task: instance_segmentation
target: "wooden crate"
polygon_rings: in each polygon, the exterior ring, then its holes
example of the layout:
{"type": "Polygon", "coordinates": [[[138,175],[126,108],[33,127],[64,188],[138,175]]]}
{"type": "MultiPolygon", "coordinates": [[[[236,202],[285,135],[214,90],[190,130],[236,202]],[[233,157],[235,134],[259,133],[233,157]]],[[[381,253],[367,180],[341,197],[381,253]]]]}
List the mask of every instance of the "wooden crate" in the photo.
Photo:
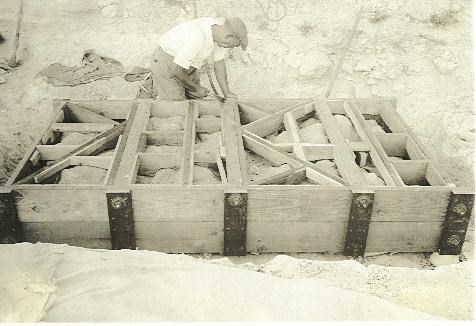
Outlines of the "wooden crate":
{"type": "Polygon", "coordinates": [[[6,186],[0,189],[0,239],[5,243],[21,241],[63,243],[94,248],[135,248],[177,253],[221,253],[227,255],[243,255],[249,252],[342,252],[347,255],[358,256],[370,251],[426,252],[439,250],[440,254],[460,254],[474,200],[473,192],[446,183],[435,167],[431,157],[395,110],[396,100],[391,98],[366,99],[307,99],[216,101],[159,101],[141,100],[119,101],[61,101],[50,126],[38,139],[20,163],[6,186]],[[104,177],[97,184],[61,184],[57,181],[65,170],[80,165],[103,169],[104,177]],[[310,143],[299,127],[309,118],[316,119],[324,131],[327,143],[310,143]],[[67,132],[96,132],[93,139],[74,145],[61,144],[67,132]],[[149,130],[152,125],[162,119],[172,119],[179,126],[172,130],[149,130]],[[257,178],[248,163],[257,159],[272,172],[257,178]],[[217,182],[204,183],[198,177],[204,166],[212,170],[217,182]],[[152,175],[166,171],[171,176],[165,184],[151,184],[152,175]],[[353,136],[349,136],[337,122],[343,115],[350,121],[353,136]],[[329,160],[337,166],[336,174],[313,163],[321,160],[329,160]],[[380,176],[382,185],[371,185],[363,168],[380,176]],[[285,130],[290,142],[272,142],[272,136],[285,130]],[[96,155],[108,149],[112,156],[96,155]],[[211,142],[199,142],[210,137],[211,142]]]}

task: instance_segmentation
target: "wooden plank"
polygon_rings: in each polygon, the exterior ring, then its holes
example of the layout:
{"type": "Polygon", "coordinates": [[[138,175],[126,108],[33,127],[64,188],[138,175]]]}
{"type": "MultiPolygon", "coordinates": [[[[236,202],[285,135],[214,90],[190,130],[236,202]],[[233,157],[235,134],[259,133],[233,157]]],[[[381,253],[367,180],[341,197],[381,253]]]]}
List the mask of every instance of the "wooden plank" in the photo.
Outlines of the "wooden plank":
{"type": "Polygon", "coordinates": [[[310,221],[327,222],[343,221],[347,224],[352,197],[352,193],[350,189],[342,187],[291,186],[250,186],[248,189],[248,222],[273,221],[288,221],[303,222],[310,221]]]}
{"type": "Polygon", "coordinates": [[[101,150],[111,142],[118,138],[118,136],[124,131],[124,123],[116,126],[112,129],[99,134],[94,138],[86,142],[68,154],[54,161],[52,165],[44,167],[34,172],[28,176],[17,182],[17,184],[22,184],[32,182],[39,183],[49,177],[58,172],[62,169],[68,166],[70,158],[75,155],[80,155],[84,156],[93,155],[101,150]]]}
{"type": "Polygon", "coordinates": [[[106,123],[115,125],[119,125],[119,123],[109,118],[97,113],[90,110],[84,108],[79,105],[71,103],[67,103],[65,110],[67,111],[68,118],[73,121],[69,122],[90,123],[106,123]]]}
{"type": "Polygon", "coordinates": [[[242,256],[246,255],[246,243],[247,199],[247,192],[228,192],[226,191],[224,195],[224,247],[223,251],[225,256],[242,256]]]}
{"type": "Polygon", "coordinates": [[[282,165],[276,169],[273,174],[259,177],[259,178],[254,180],[249,184],[257,185],[274,184],[278,184],[283,183],[285,179],[294,173],[294,170],[288,164],[284,164],[282,165]]]}
{"type": "Polygon", "coordinates": [[[348,145],[352,151],[356,152],[361,151],[365,151],[369,152],[371,151],[371,147],[369,143],[370,142],[350,142],[348,145]]]}
{"type": "Polygon", "coordinates": [[[259,142],[255,139],[251,138],[250,135],[245,133],[243,136],[244,142],[245,147],[250,150],[259,155],[270,161],[275,166],[280,166],[287,163],[294,167],[303,166],[301,164],[269,146],[265,146],[263,143],[259,142]]]}
{"type": "Polygon", "coordinates": [[[113,152],[111,157],[110,155],[109,167],[108,165],[106,175],[104,179],[104,184],[111,184],[113,181],[114,176],[115,178],[115,172],[113,177],[111,173],[117,171],[117,163],[119,155],[118,153],[120,148],[123,148],[125,141],[124,139],[123,141],[123,135],[119,135],[116,146],[113,152]]]}
{"type": "Polygon", "coordinates": [[[228,183],[226,173],[224,168],[223,161],[220,155],[219,156],[219,152],[217,152],[216,155],[216,161],[220,176],[220,177],[222,184],[226,184],[228,183]]]}
{"type": "Polygon", "coordinates": [[[304,99],[299,99],[240,99],[239,102],[240,105],[243,104],[252,106],[260,110],[268,113],[273,114],[277,112],[288,108],[294,106],[299,106],[306,102],[310,102],[310,99],[304,99]]]}
{"type": "Polygon", "coordinates": [[[188,221],[148,222],[135,222],[136,238],[136,242],[138,249],[147,250],[154,250],[169,253],[223,253],[224,234],[223,232],[224,226],[223,217],[219,220],[203,222],[188,221]]]}
{"type": "Polygon", "coordinates": [[[442,222],[430,222],[426,223],[406,222],[377,222],[371,221],[369,228],[366,250],[368,252],[433,252],[437,250],[439,238],[441,233],[442,222]]]}
{"type": "Polygon", "coordinates": [[[179,183],[182,185],[188,185],[193,184],[193,170],[194,158],[195,130],[195,119],[198,115],[198,111],[193,102],[189,102],[189,107],[185,117],[185,128],[184,132],[183,145],[184,151],[180,167],[180,172],[179,183]]]}
{"type": "Polygon", "coordinates": [[[50,131],[50,125],[55,122],[58,122],[58,118],[63,118],[64,116],[63,108],[66,102],[60,101],[47,128],[42,134],[35,139],[29,149],[25,153],[21,161],[17,165],[11,176],[6,183],[6,186],[12,185],[14,183],[30,174],[35,170],[33,165],[31,164],[29,160],[32,155],[35,151],[38,144],[40,144],[42,137],[50,131]]]}
{"type": "Polygon", "coordinates": [[[134,226],[134,223],[131,192],[115,191],[108,191],[106,194],[108,211],[112,249],[120,250],[121,249],[136,249],[134,226]]]}
{"type": "Polygon", "coordinates": [[[180,130],[166,130],[162,131],[146,131],[143,133],[147,135],[146,145],[166,145],[175,146],[179,145],[182,146],[183,144],[184,131],[180,130]]]}
{"type": "Polygon", "coordinates": [[[438,248],[441,255],[458,255],[461,253],[474,203],[474,193],[461,190],[453,190],[451,193],[445,215],[445,219],[438,248]]]}
{"type": "Polygon", "coordinates": [[[343,251],[346,226],[346,221],[322,222],[310,221],[306,222],[284,221],[248,221],[247,243],[246,245],[249,252],[267,253],[286,252],[326,252],[335,253],[343,251]]]}
{"type": "Polygon", "coordinates": [[[18,217],[17,210],[15,206],[15,202],[11,190],[0,188],[0,244],[9,244],[18,243],[24,241],[24,237],[23,230],[22,226],[18,217]]]}
{"type": "Polygon", "coordinates": [[[43,160],[56,160],[70,153],[74,150],[78,148],[80,145],[67,145],[58,144],[54,145],[37,145],[36,148],[40,154],[40,159],[43,160]]]}
{"type": "Polygon", "coordinates": [[[347,146],[343,137],[337,128],[337,126],[325,100],[317,100],[315,107],[316,112],[324,127],[326,134],[331,142],[337,146],[334,150],[334,160],[338,168],[339,173],[343,179],[353,185],[366,185],[367,183],[362,174],[360,169],[355,162],[355,157],[352,151],[347,146]]]}
{"type": "Polygon", "coordinates": [[[135,103],[142,101],[137,99],[133,101],[129,100],[102,100],[98,101],[94,100],[73,100],[69,101],[69,103],[78,105],[86,109],[109,118],[114,119],[121,120],[126,119],[135,103]]]}
{"type": "MultiPolygon", "coordinates": [[[[404,186],[404,184],[395,168],[391,163],[388,158],[388,156],[379,140],[383,138],[377,138],[377,136],[370,131],[364,118],[360,112],[361,112],[355,101],[350,98],[348,101],[350,109],[354,111],[355,115],[366,133],[370,142],[374,147],[378,155],[381,159],[385,167],[391,176],[395,184],[395,186],[399,187],[404,186]]],[[[380,137],[383,135],[377,135],[380,137]]]]}
{"type": "MultiPolygon", "coordinates": [[[[285,163],[289,164],[293,167],[299,167],[302,165],[307,169],[306,173],[309,174],[309,169],[316,172],[314,178],[320,178],[320,184],[337,185],[349,185],[342,178],[332,175],[321,169],[312,163],[306,161],[293,156],[283,151],[279,151],[278,149],[274,148],[270,142],[259,137],[243,129],[244,138],[249,140],[252,139],[255,143],[260,143],[261,151],[264,147],[268,149],[268,151],[277,152],[285,156],[279,156],[282,158],[287,157],[289,160],[281,162],[278,166],[285,163]],[[298,162],[300,165],[297,165],[298,162]]],[[[267,157],[263,156],[272,162],[274,162],[267,157]]],[[[267,153],[263,151],[265,154],[267,153]]]]}
{"type": "Polygon", "coordinates": [[[234,124],[237,142],[238,158],[239,156],[240,163],[239,168],[240,166],[242,185],[248,185],[249,181],[247,163],[246,154],[244,148],[242,128],[240,121],[240,115],[237,103],[234,99],[231,103],[233,104],[234,124]]]}
{"type": "Polygon", "coordinates": [[[153,187],[149,186],[145,187],[139,187],[137,185],[132,188],[132,196],[134,203],[134,216],[135,222],[184,221],[223,221],[224,204],[223,197],[223,187],[204,187],[196,186],[189,188],[179,186],[153,187]]]}
{"type": "Polygon", "coordinates": [[[234,185],[239,185],[243,184],[242,173],[240,165],[240,159],[235,124],[234,111],[233,106],[235,104],[227,102],[223,103],[221,108],[222,126],[222,130],[224,142],[226,153],[226,165],[227,179],[229,184],[234,185]]]}
{"type": "Polygon", "coordinates": [[[323,160],[332,160],[333,158],[333,153],[335,146],[336,145],[330,144],[315,144],[313,145],[303,145],[302,147],[304,151],[304,154],[308,161],[323,160]]]}
{"type": "Polygon", "coordinates": [[[40,160],[40,152],[37,150],[35,150],[31,156],[29,160],[30,163],[31,161],[31,166],[34,167],[36,167],[40,160]]]}
{"type": "Polygon", "coordinates": [[[99,187],[83,186],[84,187],[74,186],[63,187],[56,185],[51,187],[35,185],[34,189],[15,189],[14,193],[18,215],[21,222],[83,222],[87,221],[106,222],[108,218],[105,200],[105,189],[99,187]]]}
{"type": "Polygon", "coordinates": [[[51,127],[52,131],[63,132],[102,132],[113,128],[115,124],[109,123],[54,123],[51,127]]]}
{"type": "MultiPolygon", "coordinates": [[[[195,121],[196,127],[196,131],[199,132],[203,132],[210,133],[217,132],[221,130],[221,122],[220,118],[216,117],[217,118],[213,118],[209,117],[211,118],[197,118],[195,121]]],[[[197,115],[198,117],[198,113],[197,111],[197,115]]]]}
{"type": "Polygon", "coordinates": [[[425,176],[428,182],[431,186],[447,186],[448,184],[436,169],[432,163],[429,163],[426,171],[426,175],[425,176]]]}
{"type": "Polygon", "coordinates": [[[103,222],[68,221],[66,222],[27,222],[23,223],[25,235],[25,240],[32,243],[41,242],[46,243],[65,244],[82,247],[97,249],[112,249],[111,247],[109,223],[103,222]]]}
{"type": "Polygon", "coordinates": [[[283,119],[284,113],[291,111],[295,109],[303,106],[311,102],[310,100],[305,100],[281,110],[267,117],[260,119],[248,124],[242,128],[245,130],[251,132],[261,137],[264,137],[275,131],[280,128],[283,123],[283,119]]]}
{"type": "Polygon", "coordinates": [[[418,146],[414,140],[409,136],[408,135],[405,148],[408,155],[411,160],[419,160],[426,159],[426,157],[423,152],[418,146]]]}
{"type": "Polygon", "coordinates": [[[452,189],[448,187],[436,189],[430,189],[427,187],[406,187],[402,188],[399,187],[395,188],[382,188],[375,190],[375,194],[372,221],[379,222],[443,222],[444,218],[451,190],[452,189]]]}
{"type": "Polygon", "coordinates": [[[402,160],[400,161],[393,161],[392,163],[400,176],[405,185],[425,185],[426,181],[426,172],[428,165],[428,160],[402,160]]]}
{"type": "Polygon", "coordinates": [[[356,257],[364,256],[371,217],[374,199],[374,192],[370,191],[353,191],[353,196],[350,210],[344,249],[344,255],[356,257]]]}
{"type": "Polygon", "coordinates": [[[198,107],[199,116],[206,115],[213,115],[217,117],[221,117],[221,107],[219,102],[215,100],[210,100],[202,99],[204,100],[197,101],[198,107]]]}
{"type": "Polygon", "coordinates": [[[395,110],[389,105],[384,103],[384,107],[382,107],[380,111],[380,115],[383,120],[393,133],[402,133],[406,132],[406,129],[404,125],[402,125],[400,121],[396,117],[395,110]]]}
{"type": "Polygon", "coordinates": [[[70,159],[70,165],[79,166],[89,166],[107,169],[109,168],[112,161],[112,157],[104,156],[75,156],[70,159]]]}
{"type": "Polygon", "coordinates": [[[218,154],[219,156],[219,151],[217,150],[210,150],[205,149],[201,150],[195,150],[194,155],[194,159],[196,163],[216,163],[216,158],[218,154]]]}
{"type": "MultiPolygon", "coordinates": [[[[390,173],[386,167],[384,163],[378,154],[376,149],[373,145],[367,134],[365,127],[361,125],[359,120],[356,115],[357,113],[352,110],[348,102],[346,100],[344,103],[344,108],[346,116],[350,119],[353,125],[359,136],[365,144],[369,147],[368,151],[371,157],[373,165],[377,168],[379,174],[387,186],[395,186],[395,183],[390,173]]],[[[353,146],[349,146],[354,153],[356,150],[353,146]]],[[[361,149],[356,151],[366,151],[361,149]]]]}
{"type": "Polygon", "coordinates": [[[110,184],[114,184],[116,186],[124,186],[133,182],[133,176],[135,159],[138,152],[138,150],[142,132],[146,129],[150,113],[150,102],[141,102],[138,106],[133,108],[129,116],[128,121],[118,153],[114,166],[111,173],[110,184]]]}
{"type": "Polygon", "coordinates": [[[247,104],[239,102],[238,104],[240,111],[242,119],[242,124],[247,124],[265,117],[270,116],[270,113],[260,110],[254,106],[247,104]]]}

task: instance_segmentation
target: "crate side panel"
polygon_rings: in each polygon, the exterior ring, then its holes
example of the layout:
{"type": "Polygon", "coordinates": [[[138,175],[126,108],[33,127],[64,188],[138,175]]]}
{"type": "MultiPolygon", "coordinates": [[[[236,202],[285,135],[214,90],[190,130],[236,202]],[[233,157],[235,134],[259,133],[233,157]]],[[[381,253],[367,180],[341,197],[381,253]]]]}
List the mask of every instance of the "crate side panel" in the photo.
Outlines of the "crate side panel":
{"type": "Polygon", "coordinates": [[[440,222],[444,221],[445,214],[448,203],[450,192],[450,188],[445,189],[429,189],[429,187],[406,187],[398,189],[386,189],[376,190],[373,211],[371,221],[382,221],[403,222],[407,221],[424,222],[440,222]]]}
{"type": "Polygon", "coordinates": [[[247,239],[246,246],[248,252],[343,252],[345,237],[347,226],[347,221],[323,222],[311,222],[285,221],[281,222],[277,221],[248,221],[247,228],[247,239]]]}
{"type": "Polygon", "coordinates": [[[46,189],[39,185],[37,189],[21,189],[15,190],[15,196],[18,215],[21,222],[82,222],[89,221],[108,222],[108,217],[106,201],[105,189],[85,189],[80,188],[76,189],[72,186],[71,189],[46,189]]]}
{"type": "Polygon", "coordinates": [[[368,252],[429,252],[436,251],[438,248],[443,222],[427,222],[423,223],[413,222],[371,222],[369,228],[366,250],[368,252]]]}
{"type": "Polygon", "coordinates": [[[172,222],[168,221],[146,222],[135,222],[136,243],[139,249],[152,250],[160,251],[170,253],[223,253],[223,218],[219,221],[210,222],[182,221],[172,222]]]}
{"type": "Polygon", "coordinates": [[[211,188],[203,189],[185,188],[179,189],[172,187],[168,190],[164,189],[155,189],[152,185],[151,187],[139,189],[133,189],[132,192],[134,219],[137,222],[178,221],[205,222],[203,221],[213,222],[222,221],[224,212],[224,196],[223,189],[216,189],[211,188]]]}
{"type": "Polygon", "coordinates": [[[313,186],[275,186],[267,188],[266,186],[261,188],[248,189],[248,222],[278,221],[319,222],[330,221],[328,222],[348,221],[352,194],[351,190],[343,187],[339,189],[327,187],[313,186]]]}
{"type": "Polygon", "coordinates": [[[73,246],[92,248],[96,248],[111,249],[110,234],[109,223],[105,222],[27,222],[23,224],[25,240],[32,243],[39,242],[61,244],[67,244],[73,246]]]}

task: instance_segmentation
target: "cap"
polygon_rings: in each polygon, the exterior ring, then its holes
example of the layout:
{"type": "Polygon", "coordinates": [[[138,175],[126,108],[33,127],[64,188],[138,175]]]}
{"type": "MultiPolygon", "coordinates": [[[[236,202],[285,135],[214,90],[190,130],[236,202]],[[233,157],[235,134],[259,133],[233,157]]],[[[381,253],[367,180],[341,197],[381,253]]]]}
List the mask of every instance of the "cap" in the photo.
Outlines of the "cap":
{"type": "Polygon", "coordinates": [[[227,21],[226,21],[240,40],[242,49],[245,50],[248,44],[247,30],[246,26],[243,21],[239,18],[238,17],[234,17],[232,18],[228,18],[227,21]]]}

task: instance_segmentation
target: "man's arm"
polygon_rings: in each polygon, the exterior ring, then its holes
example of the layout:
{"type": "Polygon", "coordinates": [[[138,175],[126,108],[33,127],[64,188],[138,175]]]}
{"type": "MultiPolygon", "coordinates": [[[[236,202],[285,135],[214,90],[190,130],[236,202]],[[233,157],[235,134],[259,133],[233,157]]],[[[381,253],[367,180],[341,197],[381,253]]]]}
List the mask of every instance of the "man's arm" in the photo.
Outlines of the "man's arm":
{"type": "Polygon", "coordinates": [[[230,92],[228,84],[227,77],[226,67],[224,61],[225,60],[219,60],[214,62],[214,69],[217,80],[220,87],[225,97],[230,97],[237,98],[237,95],[231,92],[230,92]]]}
{"type": "Polygon", "coordinates": [[[174,77],[178,79],[184,86],[186,88],[190,90],[191,91],[196,92],[199,96],[203,97],[207,97],[208,90],[192,80],[189,76],[186,69],[172,62],[172,67],[171,71],[174,77]]]}

